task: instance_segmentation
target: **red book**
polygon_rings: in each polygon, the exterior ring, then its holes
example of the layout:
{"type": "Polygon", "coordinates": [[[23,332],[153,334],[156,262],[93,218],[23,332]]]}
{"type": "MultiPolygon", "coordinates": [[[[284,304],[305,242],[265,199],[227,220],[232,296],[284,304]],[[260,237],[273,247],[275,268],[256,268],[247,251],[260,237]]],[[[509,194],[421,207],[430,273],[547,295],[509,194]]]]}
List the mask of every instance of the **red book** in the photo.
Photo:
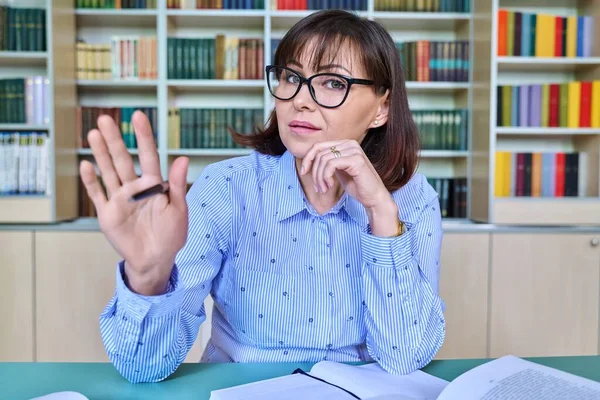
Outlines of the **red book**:
{"type": "Polygon", "coordinates": [[[550,84],[549,87],[550,91],[549,96],[549,127],[558,127],[559,125],[559,84],[550,84]]]}
{"type": "Polygon", "coordinates": [[[591,127],[591,101],[592,81],[581,81],[581,91],[580,114],[580,127],[591,127]]]}
{"type": "Polygon", "coordinates": [[[561,57],[565,56],[562,51],[563,31],[563,18],[559,16],[555,16],[555,48],[554,55],[557,57],[561,57]]]}
{"type": "Polygon", "coordinates": [[[565,166],[566,158],[565,153],[560,152],[556,153],[555,184],[555,197],[564,197],[565,191],[565,166]]]}

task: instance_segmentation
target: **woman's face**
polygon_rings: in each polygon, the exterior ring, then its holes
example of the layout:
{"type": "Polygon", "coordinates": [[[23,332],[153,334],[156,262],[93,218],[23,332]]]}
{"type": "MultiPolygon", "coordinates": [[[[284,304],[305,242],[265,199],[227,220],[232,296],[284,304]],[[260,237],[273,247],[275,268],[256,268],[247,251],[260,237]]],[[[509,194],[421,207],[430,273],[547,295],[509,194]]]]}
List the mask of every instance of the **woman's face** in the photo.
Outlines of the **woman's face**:
{"type": "MultiPolygon", "coordinates": [[[[383,96],[377,96],[372,85],[364,85],[356,84],[352,85],[346,99],[342,105],[332,109],[323,107],[316,103],[312,97],[305,82],[295,97],[289,100],[283,100],[275,99],[275,108],[278,122],[279,134],[284,145],[295,157],[301,159],[315,143],[324,141],[351,140],[362,142],[369,128],[382,126],[387,121],[387,93],[383,96]],[[377,118],[378,124],[374,122],[377,118]]],[[[285,66],[294,70],[304,77],[309,77],[317,73],[327,72],[336,73],[359,79],[368,79],[359,58],[352,49],[348,46],[338,52],[338,57],[328,65],[321,65],[318,71],[311,70],[308,57],[311,53],[312,47],[306,46],[303,56],[298,60],[291,61],[285,66]]],[[[346,80],[329,80],[313,81],[313,87],[322,93],[329,92],[344,92],[346,80]]],[[[291,76],[287,78],[293,83],[295,77],[291,76]]]]}

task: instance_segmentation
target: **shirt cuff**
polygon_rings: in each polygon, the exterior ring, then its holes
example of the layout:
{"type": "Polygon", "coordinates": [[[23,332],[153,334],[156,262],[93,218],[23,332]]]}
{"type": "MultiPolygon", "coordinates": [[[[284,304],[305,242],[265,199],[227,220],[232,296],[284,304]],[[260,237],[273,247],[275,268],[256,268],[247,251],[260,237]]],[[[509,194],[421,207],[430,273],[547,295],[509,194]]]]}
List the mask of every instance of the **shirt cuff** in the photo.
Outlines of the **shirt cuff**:
{"type": "Polygon", "coordinates": [[[401,267],[407,265],[413,257],[411,246],[411,239],[414,234],[413,230],[410,229],[398,237],[379,237],[363,231],[361,238],[361,246],[363,261],[367,264],[382,267],[401,267]]]}
{"type": "Polygon", "coordinates": [[[116,277],[117,284],[116,291],[119,306],[123,307],[125,313],[136,320],[141,322],[146,316],[151,317],[160,317],[177,311],[181,306],[184,292],[178,278],[178,270],[176,265],[174,265],[171,274],[167,291],[165,294],[154,296],[147,296],[135,293],[128,288],[124,281],[124,260],[119,263],[117,270],[116,277]]]}

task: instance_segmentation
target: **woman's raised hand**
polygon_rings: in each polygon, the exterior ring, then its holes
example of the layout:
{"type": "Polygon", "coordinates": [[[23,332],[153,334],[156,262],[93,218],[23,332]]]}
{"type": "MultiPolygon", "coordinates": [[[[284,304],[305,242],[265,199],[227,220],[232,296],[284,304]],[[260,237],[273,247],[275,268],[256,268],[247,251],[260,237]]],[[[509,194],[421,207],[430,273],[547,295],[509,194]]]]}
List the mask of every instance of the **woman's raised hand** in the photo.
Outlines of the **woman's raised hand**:
{"type": "Polygon", "coordinates": [[[126,147],[119,129],[114,120],[105,114],[97,120],[98,128],[88,132],[88,140],[107,192],[106,196],[96,176],[93,164],[85,159],[80,165],[80,174],[88,194],[96,208],[100,227],[107,239],[125,261],[126,283],[132,291],[146,295],[155,295],[164,293],[173,267],[175,256],[185,243],[188,230],[188,211],[186,202],[188,158],[182,157],[176,159],[172,165],[169,174],[169,193],[152,196],[135,202],[130,200],[133,194],[162,182],[159,159],[150,123],[144,112],[136,111],[133,115],[132,120],[138,146],[138,155],[142,174],[140,178],[135,173],[133,160],[126,147]]]}

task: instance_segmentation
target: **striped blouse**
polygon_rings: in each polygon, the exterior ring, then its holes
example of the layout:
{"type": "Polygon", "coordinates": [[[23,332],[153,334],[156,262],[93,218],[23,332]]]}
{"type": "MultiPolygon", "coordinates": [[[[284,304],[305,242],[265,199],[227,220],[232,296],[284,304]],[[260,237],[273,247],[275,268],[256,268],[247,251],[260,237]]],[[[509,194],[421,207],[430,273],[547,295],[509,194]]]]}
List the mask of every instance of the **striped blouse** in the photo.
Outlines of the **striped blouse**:
{"type": "Polygon", "coordinates": [[[442,230],[438,196],[422,174],[415,174],[408,184],[392,193],[408,231],[399,237],[383,238],[372,235],[365,210],[359,202],[345,194],[329,212],[320,216],[306,200],[296,172],[294,157],[288,152],[281,156],[270,156],[254,152],[250,155],[217,162],[207,166],[188,191],[189,231],[187,242],[177,255],[167,294],[145,297],[129,290],[123,280],[123,260],[116,269],[116,292],[100,316],[100,331],[107,354],[119,372],[131,382],[151,382],[163,380],[173,373],[186,357],[206,316],[204,300],[210,294],[214,300],[211,337],[200,362],[256,362],[377,361],[385,370],[395,374],[409,373],[428,364],[441,347],[445,337],[444,303],[438,294],[439,266],[442,230]]]}

